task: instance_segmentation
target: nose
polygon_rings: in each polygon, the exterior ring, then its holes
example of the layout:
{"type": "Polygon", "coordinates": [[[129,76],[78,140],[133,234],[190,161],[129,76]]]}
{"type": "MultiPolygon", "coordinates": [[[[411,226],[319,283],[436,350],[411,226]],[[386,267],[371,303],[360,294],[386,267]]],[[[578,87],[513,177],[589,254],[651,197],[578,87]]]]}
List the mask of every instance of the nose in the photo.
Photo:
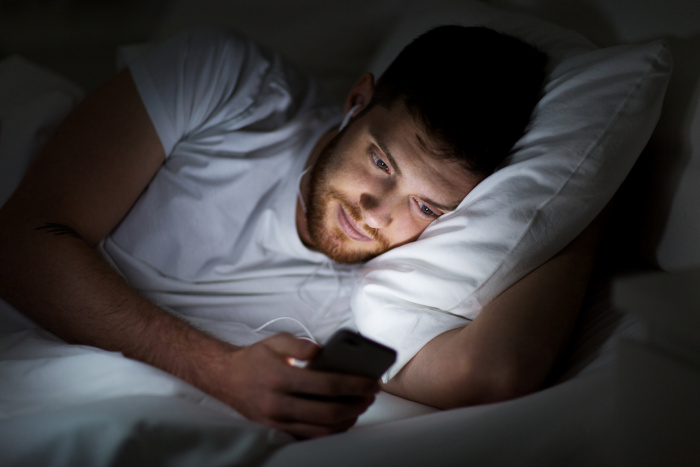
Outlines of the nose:
{"type": "Polygon", "coordinates": [[[375,194],[363,193],[360,198],[360,205],[362,209],[364,222],[371,228],[380,229],[389,226],[393,220],[394,202],[388,194],[375,194]]]}

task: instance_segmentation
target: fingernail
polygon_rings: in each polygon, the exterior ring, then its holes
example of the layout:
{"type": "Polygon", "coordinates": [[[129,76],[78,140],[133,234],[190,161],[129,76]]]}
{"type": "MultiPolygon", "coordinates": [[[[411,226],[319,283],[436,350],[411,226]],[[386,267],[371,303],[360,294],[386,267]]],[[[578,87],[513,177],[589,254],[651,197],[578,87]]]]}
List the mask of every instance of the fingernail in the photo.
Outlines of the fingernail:
{"type": "Polygon", "coordinates": [[[289,365],[300,368],[305,368],[309,361],[297,359],[292,357],[288,357],[286,360],[289,365]]]}

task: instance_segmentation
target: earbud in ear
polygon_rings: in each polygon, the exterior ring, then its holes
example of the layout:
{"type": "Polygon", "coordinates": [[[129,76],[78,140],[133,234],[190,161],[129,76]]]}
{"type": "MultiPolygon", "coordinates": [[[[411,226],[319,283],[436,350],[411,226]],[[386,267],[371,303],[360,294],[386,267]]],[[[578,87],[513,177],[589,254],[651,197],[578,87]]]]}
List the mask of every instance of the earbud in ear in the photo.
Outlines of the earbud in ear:
{"type": "Polygon", "coordinates": [[[343,130],[347,125],[352,117],[353,117],[355,112],[360,108],[363,106],[361,104],[357,104],[350,109],[344,117],[339,127],[339,132],[343,130]]]}

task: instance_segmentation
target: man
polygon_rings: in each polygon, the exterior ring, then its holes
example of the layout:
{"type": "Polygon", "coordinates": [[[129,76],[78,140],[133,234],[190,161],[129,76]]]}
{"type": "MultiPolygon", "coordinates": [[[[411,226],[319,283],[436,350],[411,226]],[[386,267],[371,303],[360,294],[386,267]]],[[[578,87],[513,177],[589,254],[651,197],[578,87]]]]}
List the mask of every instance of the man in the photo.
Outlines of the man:
{"type": "MultiPolygon", "coordinates": [[[[289,358],[309,360],[319,347],[284,332],[242,347],[243,341],[214,337],[233,322],[252,328],[263,311],[286,318],[289,297],[308,286],[311,296],[332,302],[337,292],[318,271],[332,261],[356,264],[414,239],[437,217],[455,207],[465,195],[498,165],[524,129],[540,89],[544,58],[527,45],[484,29],[444,27],[415,41],[375,85],[372,75],[362,76],[344,102],[347,124],[340,131],[334,110],[325,104],[314,85],[285,62],[235,34],[208,31],[182,35],[143,53],[78,107],[63,123],[10,201],[0,210],[0,293],[23,312],[66,341],[114,350],[172,373],[229,404],[245,416],[304,438],[347,430],[373,401],[379,383],[359,377],[316,372],[289,366],[289,358]]],[[[509,312],[493,313],[469,326],[469,333],[451,331],[430,342],[385,389],[419,401],[447,407],[510,397],[532,390],[548,372],[572,322],[573,312],[557,319],[547,305],[521,306],[543,282],[535,273],[498,299],[509,312]],[[511,368],[494,360],[514,352],[486,352],[487,346],[501,342],[532,343],[538,350],[513,372],[489,380],[490,368],[511,368]],[[461,354],[482,358],[484,368],[466,367],[461,354]],[[545,337],[529,332],[538,325],[545,337]]],[[[307,324],[332,328],[346,318],[330,306],[307,314],[307,324]]],[[[549,262],[539,275],[551,280],[579,265],[567,260],[549,262]]],[[[339,284],[353,272],[335,265],[339,284]]],[[[574,247],[576,262],[588,250],[574,247]]]]}

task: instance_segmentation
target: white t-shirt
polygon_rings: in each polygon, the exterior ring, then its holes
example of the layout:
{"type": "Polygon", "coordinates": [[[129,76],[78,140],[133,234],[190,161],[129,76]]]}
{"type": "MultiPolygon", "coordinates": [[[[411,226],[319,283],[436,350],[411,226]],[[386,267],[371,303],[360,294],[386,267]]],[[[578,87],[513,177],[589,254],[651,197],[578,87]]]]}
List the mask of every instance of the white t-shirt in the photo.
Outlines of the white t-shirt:
{"type": "Polygon", "coordinates": [[[341,109],[329,103],[312,80],[278,56],[265,50],[246,38],[226,30],[186,32],[160,44],[123,51],[125,59],[167,154],[166,162],[118,228],[101,244],[105,256],[135,288],[151,300],[225,340],[245,345],[280,330],[306,336],[302,324],[321,342],[340,326],[353,326],[349,300],[355,268],[333,264],[324,255],[306,249],[298,237],[295,220],[298,181],[309,154],[321,135],[339,122],[341,109]],[[279,317],[293,317],[270,323],[261,333],[251,331],[279,317]]]}

